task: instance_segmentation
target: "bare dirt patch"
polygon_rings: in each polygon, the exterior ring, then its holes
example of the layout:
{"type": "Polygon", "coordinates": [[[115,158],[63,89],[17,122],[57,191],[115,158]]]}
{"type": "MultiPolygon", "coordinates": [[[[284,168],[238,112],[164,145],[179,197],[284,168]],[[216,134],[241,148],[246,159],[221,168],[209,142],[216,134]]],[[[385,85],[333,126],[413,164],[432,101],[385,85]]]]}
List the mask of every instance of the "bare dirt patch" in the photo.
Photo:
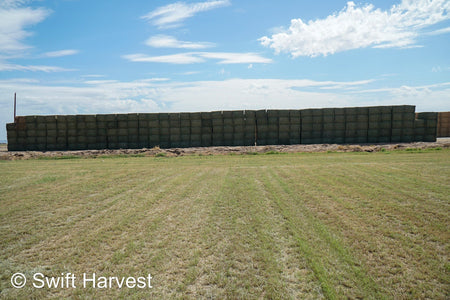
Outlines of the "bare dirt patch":
{"type": "Polygon", "coordinates": [[[73,157],[93,158],[101,156],[118,156],[122,155],[137,156],[153,156],[170,157],[192,155],[206,155],[253,154],[276,153],[329,152],[374,152],[413,149],[418,150],[424,150],[439,147],[445,149],[450,147],[450,138],[438,138],[436,142],[393,143],[391,144],[321,144],[303,145],[277,145],[255,146],[231,146],[209,147],[175,148],[161,149],[157,147],[149,149],[145,148],[141,149],[114,149],[92,150],[64,151],[47,151],[43,152],[37,151],[8,151],[5,144],[0,145],[0,160],[17,160],[43,158],[73,157]]]}

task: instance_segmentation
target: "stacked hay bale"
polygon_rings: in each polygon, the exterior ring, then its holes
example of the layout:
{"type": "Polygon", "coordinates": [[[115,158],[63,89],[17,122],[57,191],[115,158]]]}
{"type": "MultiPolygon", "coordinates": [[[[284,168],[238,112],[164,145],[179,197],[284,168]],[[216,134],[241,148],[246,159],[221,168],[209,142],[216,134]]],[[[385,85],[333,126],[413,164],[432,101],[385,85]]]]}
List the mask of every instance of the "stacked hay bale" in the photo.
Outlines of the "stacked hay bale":
{"type": "MultiPolygon", "coordinates": [[[[56,145],[55,150],[66,150],[68,146],[68,135],[67,120],[67,116],[61,115],[57,115],[59,116],[55,116],[56,122],[56,131],[57,136],[56,141],[56,145]]],[[[32,144],[28,143],[26,143],[30,145],[32,144]]]]}
{"type": "Polygon", "coordinates": [[[246,110],[244,113],[244,136],[243,145],[248,146],[254,146],[256,142],[256,111],[250,110],[246,110]]]}
{"type": "Polygon", "coordinates": [[[8,144],[8,150],[11,151],[18,151],[25,150],[26,144],[26,124],[25,119],[22,120],[18,119],[23,117],[16,117],[15,119],[15,123],[10,123],[6,124],[8,144]]]}
{"type": "Polygon", "coordinates": [[[155,113],[152,113],[148,115],[149,136],[149,147],[155,147],[160,145],[160,137],[159,118],[159,114],[155,113]]]}
{"type": "Polygon", "coordinates": [[[170,148],[170,127],[169,114],[167,113],[160,113],[158,114],[159,118],[159,139],[160,143],[159,146],[162,148],[170,148]]]}
{"type": "Polygon", "coordinates": [[[190,147],[191,132],[191,128],[190,115],[189,113],[180,113],[180,147],[190,147]]]}
{"type": "Polygon", "coordinates": [[[133,149],[139,148],[139,115],[137,114],[127,114],[128,137],[128,148],[133,149]]]}
{"type": "Polygon", "coordinates": [[[379,134],[378,141],[382,143],[388,143],[391,141],[392,121],[392,107],[390,106],[385,106],[381,107],[381,119],[379,127],[379,134]]]}
{"type": "Polygon", "coordinates": [[[436,141],[437,127],[437,122],[438,114],[435,112],[425,112],[416,114],[417,118],[414,122],[414,140],[417,141],[433,142],[436,141]]]}
{"type": "Polygon", "coordinates": [[[212,146],[220,146],[224,145],[224,127],[223,112],[221,111],[216,111],[211,113],[212,131],[212,146]]]}
{"type": "Polygon", "coordinates": [[[98,149],[96,143],[97,145],[97,124],[96,120],[97,120],[95,115],[86,115],[84,119],[85,123],[86,140],[87,148],[84,149],[98,149]]]}
{"type": "Polygon", "coordinates": [[[356,108],[352,107],[348,107],[350,108],[344,108],[345,116],[346,129],[345,130],[345,143],[356,143],[357,139],[357,128],[358,124],[357,119],[357,113],[356,108]]]}
{"type": "Polygon", "coordinates": [[[293,145],[302,143],[301,142],[301,114],[300,110],[289,110],[289,144],[293,145]]]}
{"type": "Polygon", "coordinates": [[[438,114],[437,133],[437,137],[450,137],[450,112],[439,112],[438,114]]]}
{"type": "Polygon", "coordinates": [[[304,144],[312,144],[313,142],[313,110],[311,109],[306,109],[301,111],[301,143],[304,144]]]}
{"type": "Polygon", "coordinates": [[[322,118],[323,122],[322,141],[320,142],[329,144],[334,143],[335,139],[335,135],[334,129],[335,125],[334,118],[334,109],[330,108],[326,108],[328,109],[323,109],[323,114],[322,118]]]}
{"type": "MultiPolygon", "coordinates": [[[[17,144],[20,140],[21,147],[25,147],[33,151],[40,150],[38,146],[37,139],[36,116],[26,116],[24,117],[20,117],[16,118],[16,123],[18,127],[22,127],[22,130],[17,131],[17,144]]],[[[43,147],[45,150],[45,142],[43,147]]]]}
{"type": "Polygon", "coordinates": [[[312,109],[312,144],[318,144],[322,143],[323,135],[323,110],[321,109],[312,109]]]}
{"type": "Polygon", "coordinates": [[[202,112],[201,115],[201,146],[203,147],[207,147],[212,146],[212,121],[211,112],[202,112]]]}
{"type": "Polygon", "coordinates": [[[202,124],[201,113],[191,113],[190,116],[191,131],[190,140],[190,146],[193,147],[201,147],[202,145],[202,124]]]}
{"type": "Polygon", "coordinates": [[[181,123],[180,114],[178,113],[169,113],[169,123],[170,131],[169,129],[170,139],[170,147],[180,147],[181,143],[181,123]]]}
{"type": "Polygon", "coordinates": [[[233,115],[232,111],[223,111],[223,138],[223,144],[227,146],[231,146],[235,143],[233,143],[234,129],[233,115]]]}
{"type": "Polygon", "coordinates": [[[278,113],[278,142],[279,144],[288,145],[290,144],[290,116],[289,118],[290,113],[289,110],[279,110],[278,113]]]}
{"type": "Polygon", "coordinates": [[[57,127],[56,116],[52,115],[53,116],[45,116],[46,136],[46,150],[52,151],[57,149],[57,127]]]}
{"type": "Polygon", "coordinates": [[[98,115],[96,116],[97,122],[97,135],[96,148],[94,149],[107,149],[109,148],[108,143],[108,135],[107,130],[108,116],[110,115],[98,115]]]}
{"type": "Polygon", "coordinates": [[[333,111],[334,122],[333,125],[333,133],[334,137],[333,139],[333,143],[341,144],[345,142],[346,126],[345,108],[334,108],[333,111]]]}
{"type": "Polygon", "coordinates": [[[87,131],[85,119],[85,115],[76,115],[75,117],[76,131],[76,141],[77,141],[73,148],[75,148],[72,150],[81,150],[88,149],[87,146],[87,131]]]}
{"type": "Polygon", "coordinates": [[[279,144],[279,123],[278,110],[267,110],[268,129],[267,140],[267,144],[271,145],[275,145],[279,144]]]}
{"type": "Polygon", "coordinates": [[[117,132],[118,148],[123,148],[121,149],[127,148],[128,144],[128,116],[125,114],[118,114],[116,115],[117,123],[117,132]]]}
{"type": "Polygon", "coordinates": [[[244,144],[244,135],[245,137],[244,129],[245,131],[244,123],[245,125],[244,116],[244,111],[240,110],[238,111],[234,111],[232,112],[233,126],[233,138],[232,145],[235,146],[239,146],[244,144]]]}
{"type": "Polygon", "coordinates": [[[259,110],[255,112],[256,122],[256,144],[259,145],[267,145],[268,135],[268,130],[269,132],[268,125],[267,110],[259,110]]]}
{"type": "Polygon", "coordinates": [[[414,121],[415,117],[414,113],[415,107],[413,106],[392,106],[392,121],[391,142],[412,142],[414,139],[414,121]]]}
{"type": "Polygon", "coordinates": [[[148,148],[149,146],[149,115],[151,115],[146,113],[142,113],[138,115],[138,134],[139,148],[148,148]]]}
{"type": "Polygon", "coordinates": [[[368,115],[369,111],[367,107],[357,107],[356,110],[357,117],[356,119],[357,123],[356,128],[356,140],[355,138],[356,143],[367,143],[368,141],[368,133],[369,121],[369,117],[368,115]]]}
{"type": "Polygon", "coordinates": [[[379,141],[381,126],[381,108],[379,107],[369,107],[368,110],[368,125],[367,142],[370,143],[378,143],[379,141]]]}
{"type": "MultiPolygon", "coordinates": [[[[36,122],[36,142],[38,146],[38,150],[43,151],[47,150],[47,125],[45,121],[46,120],[46,116],[36,116],[35,120],[36,122]]],[[[75,134],[77,134],[76,129],[75,130],[75,134]]],[[[20,125],[20,122],[17,123],[20,125]]]]}
{"type": "MultiPolygon", "coordinates": [[[[77,129],[76,116],[72,115],[68,115],[66,116],[67,136],[67,149],[70,150],[75,150],[77,143],[78,138],[77,129]]],[[[37,125],[38,127],[38,123],[36,123],[37,125]]],[[[38,146],[39,148],[39,144],[38,142],[38,146]]],[[[45,150],[45,145],[44,148],[45,150]]]]}
{"type": "Polygon", "coordinates": [[[119,124],[117,115],[104,115],[104,119],[106,123],[106,139],[107,147],[110,149],[116,149],[120,148],[119,141],[119,133],[118,135],[119,129],[119,124]]]}

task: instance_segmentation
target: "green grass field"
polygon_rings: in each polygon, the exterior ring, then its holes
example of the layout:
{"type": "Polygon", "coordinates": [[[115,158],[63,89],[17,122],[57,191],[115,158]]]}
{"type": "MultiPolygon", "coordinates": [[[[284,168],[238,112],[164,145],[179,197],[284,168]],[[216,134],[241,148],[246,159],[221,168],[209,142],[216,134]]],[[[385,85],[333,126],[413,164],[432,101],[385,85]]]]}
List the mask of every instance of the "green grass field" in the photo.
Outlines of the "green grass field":
{"type": "Polygon", "coordinates": [[[0,161],[0,298],[63,298],[88,299],[92,298],[161,299],[177,298],[236,299],[316,299],[320,298],[411,299],[423,298],[444,299],[450,297],[450,208],[450,150],[427,150],[371,153],[334,153],[161,157],[119,157],[10,161],[0,161]],[[33,274],[41,273],[48,277],[61,276],[70,272],[79,277],[84,273],[120,277],[153,275],[152,288],[82,288],[78,282],[76,288],[36,288],[32,286],[33,274]],[[15,272],[22,272],[29,280],[23,289],[13,289],[10,279],[15,272]]]}

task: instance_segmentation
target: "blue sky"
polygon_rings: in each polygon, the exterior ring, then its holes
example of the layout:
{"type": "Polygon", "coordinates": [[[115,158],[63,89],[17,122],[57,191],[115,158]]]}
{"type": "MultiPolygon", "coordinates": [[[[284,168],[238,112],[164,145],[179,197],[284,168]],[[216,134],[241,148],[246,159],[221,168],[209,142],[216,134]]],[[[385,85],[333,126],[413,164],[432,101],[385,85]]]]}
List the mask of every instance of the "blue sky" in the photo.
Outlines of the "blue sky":
{"type": "Polygon", "coordinates": [[[417,105],[416,111],[450,111],[450,0],[433,0],[303,1],[213,0],[209,1],[39,0],[0,0],[0,140],[6,140],[5,123],[12,122],[14,91],[18,98],[18,115],[201,111],[241,109],[333,107],[408,104],[417,105]]]}

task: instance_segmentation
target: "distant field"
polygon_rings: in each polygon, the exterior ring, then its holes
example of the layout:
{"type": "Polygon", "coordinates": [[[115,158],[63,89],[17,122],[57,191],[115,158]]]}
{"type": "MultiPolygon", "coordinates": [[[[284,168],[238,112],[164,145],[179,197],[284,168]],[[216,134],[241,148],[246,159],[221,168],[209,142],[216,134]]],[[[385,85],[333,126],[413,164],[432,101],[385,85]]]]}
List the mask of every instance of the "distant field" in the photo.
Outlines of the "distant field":
{"type": "Polygon", "coordinates": [[[450,150],[440,149],[365,153],[326,153],[153,157],[115,157],[0,161],[0,298],[116,298],[154,299],[184,298],[231,299],[376,298],[415,299],[419,298],[448,299],[450,295],[450,150]],[[41,273],[48,277],[60,276],[69,272],[80,276],[84,273],[120,277],[153,275],[152,288],[81,288],[36,288],[31,286],[33,274],[41,273]],[[12,289],[10,278],[15,272],[22,272],[29,280],[23,289],[12,289]]]}

